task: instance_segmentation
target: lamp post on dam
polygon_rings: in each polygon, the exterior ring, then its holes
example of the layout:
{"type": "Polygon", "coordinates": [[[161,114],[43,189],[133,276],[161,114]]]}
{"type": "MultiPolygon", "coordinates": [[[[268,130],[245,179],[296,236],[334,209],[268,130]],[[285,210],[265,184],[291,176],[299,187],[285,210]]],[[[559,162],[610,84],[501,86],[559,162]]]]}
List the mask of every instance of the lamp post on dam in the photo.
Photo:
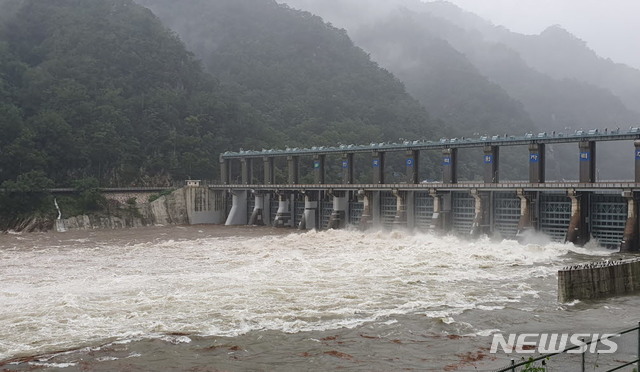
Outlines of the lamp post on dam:
{"type": "Polygon", "coordinates": [[[227,225],[261,224],[308,229],[342,228],[348,224],[363,226],[378,225],[468,235],[487,234],[515,238],[531,230],[546,233],[556,240],[583,245],[592,237],[608,247],[619,247],[623,251],[636,251],[640,249],[637,203],[640,190],[640,128],[631,128],[627,131],[579,132],[570,135],[541,133],[537,135],[480,137],[476,139],[442,139],[438,141],[407,141],[396,144],[389,143],[296,149],[229,152],[220,155],[221,184],[210,186],[212,190],[230,195],[232,207],[226,221],[227,225]],[[635,154],[635,179],[622,182],[600,182],[596,178],[596,146],[599,141],[633,141],[628,154],[635,154]],[[579,171],[579,180],[575,182],[546,181],[546,145],[576,143],[576,166],[579,171]],[[500,181],[501,147],[526,146],[528,150],[528,181],[500,181]],[[459,149],[478,148],[482,150],[482,181],[458,182],[459,149]],[[422,151],[441,151],[442,182],[421,183],[419,171],[422,151]],[[401,182],[386,183],[385,172],[391,153],[403,153],[404,169],[401,182]],[[326,171],[328,159],[338,156],[339,182],[327,184],[326,171]],[[287,162],[286,183],[277,183],[275,176],[275,158],[285,158],[287,162]],[[371,167],[371,183],[354,183],[356,167],[371,167]],[[311,164],[314,183],[301,184],[300,164],[311,164]],[[262,159],[264,179],[259,183],[254,176],[255,159],[262,159]],[[240,162],[241,184],[233,184],[232,164],[235,160],[240,162]]]}

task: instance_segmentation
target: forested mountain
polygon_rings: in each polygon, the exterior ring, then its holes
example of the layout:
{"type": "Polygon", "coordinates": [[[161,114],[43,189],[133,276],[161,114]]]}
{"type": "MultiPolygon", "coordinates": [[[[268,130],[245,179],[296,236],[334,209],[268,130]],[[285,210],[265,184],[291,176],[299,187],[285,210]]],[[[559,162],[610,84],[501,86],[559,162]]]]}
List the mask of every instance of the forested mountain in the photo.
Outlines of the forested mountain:
{"type": "MultiPolygon", "coordinates": [[[[551,47],[535,50],[532,43],[519,43],[520,39],[530,38],[493,25],[488,22],[449,3],[412,0],[371,1],[365,9],[359,0],[281,0],[293,6],[314,12],[340,27],[345,27],[355,42],[371,54],[372,58],[404,81],[409,91],[436,117],[456,123],[456,127],[470,134],[505,130],[516,134],[537,130],[567,132],[581,129],[626,127],[640,123],[640,115],[624,103],[636,99],[637,95],[630,94],[617,96],[607,85],[597,85],[593,77],[589,80],[568,74],[570,64],[565,64],[552,74],[529,60],[535,57],[554,67],[553,57],[542,57],[551,47]],[[529,50],[529,54],[521,54],[520,50],[529,50]]],[[[583,43],[565,35],[555,36],[549,31],[537,39],[547,39],[546,45],[562,44],[556,48],[567,55],[575,53],[574,60],[580,60],[584,54],[594,55],[583,43]]],[[[604,168],[603,176],[614,178],[626,177],[624,161],[631,159],[628,153],[602,153],[600,159],[611,161],[604,168]]],[[[548,166],[548,176],[557,178],[572,177],[575,166],[552,160],[572,155],[570,150],[552,154],[548,166]]],[[[639,89],[640,84],[630,82],[625,90],[639,89]]]]}
{"type": "Polygon", "coordinates": [[[180,23],[195,32],[193,40],[183,33],[184,40],[203,42],[189,45],[203,61],[208,73],[174,34],[149,10],[129,0],[1,0],[0,5],[0,23],[0,155],[0,182],[27,175],[35,179],[50,178],[56,185],[68,185],[75,179],[94,177],[103,185],[161,184],[191,176],[206,179],[217,178],[218,154],[240,148],[256,148],[346,143],[437,137],[441,132],[420,105],[405,92],[403,84],[375,64],[341,32],[308,13],[294,11],[268,0],[235,1],[212,1],[166,2],[154,10],[175,12],[174,23],[167,19],[167,24],[180,31],[180,23]]]}
{"type": "Polygon", "coordinates": [[[520,133],[537,130],[532,120],[519,102],[512,98],[498,85],[485,78],[470,61],[447,41],[434,34],[430,30],[438,20],[434,18],[428,22],[416,18],[411,12],[393,12],[386,19],[369,26],[364,26],[353,32],[355,38],[381,65],[389,67],[406,85],[410,93],[424,104],[432,115],[443,119],[454,128],[458,135],[469,136],[475,133],[484,134],[520,133]],[[410,37],[406,35],[420,35],[417,37],[410,37]]]}
{"type": "Polygon", "coordinates": [[[432,2],[419,5],[414,13],[426,17],[446,19],[450,28],[437,27],[433,29],[439,36],[449,41],[459,50],[485,75],[502,86],[515,98],[522,102],[531,114],[535,122],[545,129],[556,129],[589,127],[616,126],[637,121],[640,117],[640,99],[636,93],[640,93],[640,71],[599,57],[582,41],[557,25],[551,26],[539,35],[522,35],[494,25],[447,2],[432,2]]]}
{"type": "MultiPolygon", "coordinates": [[[[366,8],[356,0],[289,0],[316,11],[347,31],[333,27],[317,16],[270,0],[138,0],[0,0],[0,181],[5,189],[32,188],[36,185],[73,185],[73,180],[94,178],[101,186],[161,184],[190,177],[210,179],[218,176],[218,154],[228,150],[327,145],[478,135],[615,126],[637,121],[638,115],[633,110],[637,83],[619,84],[611,76],[635,76],[636,70],[620,67],[598,57],[557,27],[529,40],[488,23],[447,3],[425,3],[415,0],[389,0],[366,8]],[[585,64],[573,72],[552,62],[570,54],[585,64]],[[598,69],[602,81],[582,79],[598,69]]],[[[423,161],[423,176],[433,178],[438,172],[438,161],[423,161]]],[[[505,156],[504,169],[523,169],[524,160],[505,156]]],[[[465,160],[460,170],[464,178],[477,163],[465,160]]]]}
{"type": "Polygon", "coordinates": [[[194,0],[177,2],[170,0],[139,0],[139,3],[149,7],[172,29],[176,31],[189,47],[203,62],[205,69],[241,95],[243,100],[259,110],[270,125],[278,131],[285,134],[283,139],[289,146],[310,145],[333,145],[337,143],[366,143],[370,141],[393,140],[400,138],[437,138],[442,132],[430,120],[421,106],[405,92],[404,85],[388,72],[379,68],[360,48],[355,47],[345,32],[324,23],[322,19],[309,13],[290,9],[271,0],[194,0]]]}
{"type": "Polygon", "coordinates": [[[128,0],[62,0],[40,1],[27,0],[12,18],[4,22],[0,36],[0,69],[2,102],[0,109],[0,181],[16,179],[20,174],[41,170],[57,184],[64,185],[75,179],[94,176],[107,185],[154,184],[167,182],[171,177],[204,176],[214,174],[218,152],[229,145],[247,143],[257,146],[268,140],[252,110],[220,88],[219,84],[205,73],[179,40],[162,25],[152,13],[128,0]],[[245,139],[247,131],[257,134],[245,139]]]}
{"type": "Polygon", "coordinates": [[[630,109],[636,112],[640,112],[640,74],[639,70],[597,55],[586,43],[570,33],[559,25],[551,25],[538,35],[525,35],[509,31],[503,27],[495,26],[489,22],[450,3],[443,1],[438,1],[423,5],[431,14],[443,18],[468,31],[480,33],[486,41],[501,43],[516,51],[526,64],[538,71],[557,79],[573,79],[585,82],[609,90],[620,99],[630,109]]]}

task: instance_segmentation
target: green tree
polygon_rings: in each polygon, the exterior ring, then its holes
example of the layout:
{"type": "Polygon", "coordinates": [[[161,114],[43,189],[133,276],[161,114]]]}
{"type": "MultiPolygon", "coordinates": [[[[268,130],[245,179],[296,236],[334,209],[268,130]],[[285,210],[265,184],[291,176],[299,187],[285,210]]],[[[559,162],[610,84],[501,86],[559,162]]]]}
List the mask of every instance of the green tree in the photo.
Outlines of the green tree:
{"type": "Polygon", "coordinates": [[[15,181],[4,181],[0,186],[1,191],[0,202],[1,210],[5,211],[3,215],[14,218],[36,211],[43,212],[47,211],[53,207],[53,203],[48,205],[51,200],[51,196],[49,190],[53,185],[53,181],[46,177],[45,173],[41,171],[32,171],[19,175],[15,181]]]}
{"type": "Polygon", "coordinates": [[[93,177],[90,177],[74,181],[73,184],[77,198],[77,206],[79,207],[82,214],[103,210],[106,206],[106,199],[101,193],[99,187],[99,183],[97,179],[93,177]]]}

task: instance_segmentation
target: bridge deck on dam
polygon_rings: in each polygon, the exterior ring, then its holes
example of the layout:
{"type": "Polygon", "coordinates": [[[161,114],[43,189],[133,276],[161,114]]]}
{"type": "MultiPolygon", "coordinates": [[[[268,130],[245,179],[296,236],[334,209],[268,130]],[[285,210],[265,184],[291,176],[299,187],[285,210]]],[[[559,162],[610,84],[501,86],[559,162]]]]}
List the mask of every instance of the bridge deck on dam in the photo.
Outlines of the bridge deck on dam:
{"type": "Polygon", "coordinates": [[[244,150],[237,152],[226,152],[220,156],[224,159],[235,159],[260,158],[265,156],[322,155],[336,153],[365,153],[373,151],[383,151],[388,152],[395,151],[444,149],[451,148],[466,148],[492,146],[518,146],[534,144],[554,144],[588,142],[597,142],[631,140],[640,139],[640,127],[631,127],[627,130],[614,129],[610,131],[606,129],[602,130],[577,131],[569,134],[552,132],[550,133],[544,132],[536,134],[530,133],[520,136],[506,135],[484,136],[477,138],[444,138],[434,141],[427,140],[405,141],[401,143],[372,143],[368,145],[342,145],[334,147],[320,146],[300,149],[296,148],[262,150],[260,151],[244,150]]]}
{"type": "Polygon", "coordinates": [[[451,191],[476,189],[486,191],[512,190],[523,189],[529,191],[565,190],[572,189],[583,191],[605,191],[640,190],[640,183],[632,182],[609,181],[592,183],[572,182],[547,182],[543,183],[513,182],[490,183],[478,182],[469,182],[449,183],[433,182],[414,184],[401,183],[391,184],[278,184],[272,185],[256,184],[252,185],[242,184],[216,185],[209,185],[209,189],[220,190],[259,190],[263,191],[270,190],[292,191],[305,190],[342,190],[346,191],[353,190],[389,190],[422,191],[433,189],[444,191],[451,191]]]}

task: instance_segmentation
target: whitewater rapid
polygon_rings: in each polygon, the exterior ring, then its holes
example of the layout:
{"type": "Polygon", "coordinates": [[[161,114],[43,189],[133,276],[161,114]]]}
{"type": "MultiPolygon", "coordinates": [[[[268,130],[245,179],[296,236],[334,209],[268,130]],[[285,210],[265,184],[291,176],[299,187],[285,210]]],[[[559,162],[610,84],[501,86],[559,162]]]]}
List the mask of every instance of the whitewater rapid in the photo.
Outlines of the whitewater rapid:
{"type": "MultiPolygon", "coordinates": [[[[291,333],[352,327],[375,321],[389,321],[394,315],[417,314],[446,321],[469,309],[491,311],[516,303],[535,303],[540,294],[532,280],[554,277],[558,269],[571,260],[570,255],[607,256],[611,252],[594,247],[584,248],[549,242],[522,244],[511,240],[496,241],[485,238],[469,241],[455,237],[403,232],[339,230],[301,233],[294,232],[259,236],[255,233],[216,237],[196,230],[174,234],[174,230],[159,230],[152,238],[135,240],[115,235],[82,237],[76,235],[0,236],[0,360],[99,343],[180,334],[208,336],[234,336],[257,330],[274,330],[291,333]]],[[[174,338],[175,342],[189,342],[186,338],[174,338]]]]}

